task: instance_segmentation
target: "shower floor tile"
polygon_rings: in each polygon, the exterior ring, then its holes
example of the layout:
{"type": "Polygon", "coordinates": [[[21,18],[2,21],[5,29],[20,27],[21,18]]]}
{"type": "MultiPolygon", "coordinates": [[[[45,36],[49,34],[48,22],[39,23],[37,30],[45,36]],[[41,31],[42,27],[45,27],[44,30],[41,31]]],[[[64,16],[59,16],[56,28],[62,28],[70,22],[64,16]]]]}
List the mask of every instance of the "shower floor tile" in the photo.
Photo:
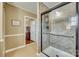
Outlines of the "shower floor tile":
{"type": "Polygon", "coordinates": [[[72,55],[63,51],[62,51],[51,46],[50,46],[43,51],[43,52],[51,57],[58,57],[56,56],[63,57],[76,57],[72,55]]]}

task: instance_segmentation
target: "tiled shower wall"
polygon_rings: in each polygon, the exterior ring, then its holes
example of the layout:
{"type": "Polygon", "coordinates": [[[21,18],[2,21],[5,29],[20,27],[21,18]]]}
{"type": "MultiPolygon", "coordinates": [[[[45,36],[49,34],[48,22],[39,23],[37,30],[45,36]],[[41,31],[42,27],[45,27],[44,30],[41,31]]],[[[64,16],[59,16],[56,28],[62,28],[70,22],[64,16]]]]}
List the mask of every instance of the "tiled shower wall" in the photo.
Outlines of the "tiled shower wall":
{"type": "MultiPolygon", "coordinates": [[[[75,56],[76,54],[76,36],[75,38],[76,30],[76,24],[75,25],[71,24],[73,23],[72,19],[74,19],[76,23],[77,20],[76,17],[76,6],[75,8],[76,4],[75,3],[71,3],[69,4],[64,6],[58,9],[51,11],[53,12],[48,13],[49,19],[48,17],[48,22],[45,16],[46,15],[45,13],[42,17],[42,44],[43,50],[44,50],[50,46],[52,46],[52,47],[60,50],[73,55],[75,56]],[[58,16],[57,16],[56,12],[57,12],[62,15],[58,16]],[[47,30],[46,26],[48,25],[49,27],[47,30]],[[50,24],[47,24],[47,22],[50,23],[50,24]]],[[[50,52],[53,53],[53,51],[50,52]]]]}
{"type": "Polygon", "coordinates": [[[50,13],[51,15],[50,14],[51,27],[50,40],[50,46],[54,47],[60,50],[68,53],[74,55],[76,55],[76,41],[75,43],[76,39],[75,37],[76,29],[76,25],[72,26],[71,23],[72,23],[71,19],[72,17],[75,21],[76,19],[75,20],[76,15],[76,11],[75,7],[76,9],[75,5],[77,4],[73,3],[71,3],[62,7],[60,7],[60,8],[55,10],[50,13]],[[62,15],[63,13],[62,17],[61,17],[57,19],[56,15],[55,14],[56,11],[60,12],[62,15]],[[71,25],[69,29],[68,27],[68,23],[69,24],[71,25]],[[67,9],[70,8],[69,10],[67,9]],[[71,7],[72,7],[72,8],[71,9],[71,7]]]}
{"type": "Polygon", "coordinates": [[[43,50],[49,47],[50,46],[49,43],[50,45],[49,34],[43,34],[42,37],[43,41],[42,39],[42,45],[43,47],[42,48],[43,50]]]}
{"type": "Polygon", "coordinates": [[[66,37],[60,36],[50,35],[50,41],[51,43],[50,44],[51,46],[61,50],[71,54],[74,55],[75,55],[75,38],[71,37],[66,37]]]}

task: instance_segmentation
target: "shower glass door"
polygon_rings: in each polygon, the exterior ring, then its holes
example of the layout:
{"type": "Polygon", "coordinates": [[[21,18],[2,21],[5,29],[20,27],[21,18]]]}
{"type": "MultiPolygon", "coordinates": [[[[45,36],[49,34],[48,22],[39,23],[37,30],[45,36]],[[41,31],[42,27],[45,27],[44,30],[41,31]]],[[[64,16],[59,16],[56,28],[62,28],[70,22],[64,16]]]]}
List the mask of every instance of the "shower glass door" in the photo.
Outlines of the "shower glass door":
{"type": "Polygon", "coordinates": [[[55,9],[50,12],[46,13],[42,15],[42,52],[48,56],[53,57],[67,57],[76,56],[76,32],[77,22],[76,7],[76,3],[69,3],[65,5],[64,5],[61,7],[55,9]]]}

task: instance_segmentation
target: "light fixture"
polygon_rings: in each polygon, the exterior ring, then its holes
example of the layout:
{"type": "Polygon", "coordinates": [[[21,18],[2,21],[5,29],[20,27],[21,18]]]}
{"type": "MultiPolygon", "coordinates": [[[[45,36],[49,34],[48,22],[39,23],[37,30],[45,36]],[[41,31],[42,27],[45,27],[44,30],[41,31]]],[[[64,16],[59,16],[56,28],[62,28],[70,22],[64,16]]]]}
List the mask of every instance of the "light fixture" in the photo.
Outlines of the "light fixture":
{"type": "Polygon", "coordinates": [[[56,14],[56,16],[61,16],[61,13],[57,11],[55,12],[56,14]]]}

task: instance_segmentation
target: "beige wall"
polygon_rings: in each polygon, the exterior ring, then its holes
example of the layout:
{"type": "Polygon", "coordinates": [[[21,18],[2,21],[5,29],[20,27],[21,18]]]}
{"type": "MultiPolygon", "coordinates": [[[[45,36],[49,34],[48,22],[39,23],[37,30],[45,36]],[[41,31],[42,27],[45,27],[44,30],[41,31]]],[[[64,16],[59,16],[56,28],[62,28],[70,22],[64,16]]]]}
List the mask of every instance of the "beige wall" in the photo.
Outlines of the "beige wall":
{"type": "Polygon", "coordinates": [[[24,45],[24,36],[13,36],[11,37],[6,37],[5,42],[6,50],[20,46],[24,45]]]}
{"type": "MultiPolygon", "coordinates": [[[[19,8],[6,3],[5,5],[4,3],[5,17],[5,35],[19,34],[24,34],[24,16],[28,16],[36,18],[36,15],[29,12],[23,10],[19,8]],[[18,20],[22,23],[21,24],[20,26],[12,26],[11,22],[13,21],[11,20],[18,20]]],[[[6,37],[5,40],[6,50],[20,46],[24,45],[24,35],[20,36],[18,36],[6,37]]]]}
{"type": "Polygon", "coordinates": [[[8,4],[6,4],[5,7],[5,14],[6,12],[5,16],[6,20],[5,21],[5,29],[6,27],[5,33],[6,35],[15,34],[22,34],[24,32],[23,27],[24,16],[27,16],[36,17],[36,15],[31,13],[18,8],[8,4]],[[17,27],[14,26],[13,27],[11,23],[13,19],[15,20],[19,20],[21,22],[21,26],[17,27]]]}
{"type": "MultiPolygon", "coordinates": [[[[23,34],[23,22],[24,20],[23,19],[24,19],[24,16],[31,16],[31,17],[35,17],[36,18],[36,15],[33,14],[29,12],[23,10],[8,4],[6,4],[4,5],[4,9],[6,14],[5,14],[5,20],[6,22],[5,22],[5,33],[6,35],[10,35],[10,34],[23,34]],[[15,20],[17,19],[21,21],[21,26],[20,27],[13,27],[11,26],[11,21],[12,21],[12,19],[15,19],[15,20]]],[[[6,50],[11,49],[11,48],[14,48],[18,46],[23,45],[24,42],[24,39],[22,39],[22,38],[24,38],[24,36],[16,36],[14,37],[13,35],[12,37],[6,37],[5,40],[7,42],[5,44],[6,45],[6,50]],[[21,39],[20,39],[21,38],[21,39]]],[[[39,23],[39,25],[37,24],[37,26],[38,28],[37,29],[38,31],[37,34],[39,35],[37,37],[39,38],[37,40],[38,41],[38,50],[40,52],[40,41],[41,41],[40,36],[41,33],[40,33],[40,16],[42,11],[42,12],[48,9],[43,3],[39,3],[39,10],[38,10],[38,13],[39,15],[38,15],[37,23],[39,23]],[[38,29],[39,29],[39,30],[38,29]]]]}

